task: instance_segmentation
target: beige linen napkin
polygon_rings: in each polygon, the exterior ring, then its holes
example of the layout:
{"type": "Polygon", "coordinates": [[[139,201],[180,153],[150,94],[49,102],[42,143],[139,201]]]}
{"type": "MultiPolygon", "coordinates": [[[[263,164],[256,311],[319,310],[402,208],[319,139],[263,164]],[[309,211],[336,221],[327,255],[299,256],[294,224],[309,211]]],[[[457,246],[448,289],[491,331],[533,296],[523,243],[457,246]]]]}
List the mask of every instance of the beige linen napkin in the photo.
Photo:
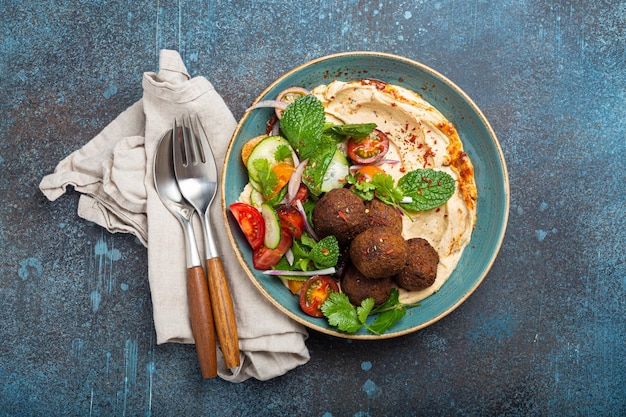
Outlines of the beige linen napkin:
{"type": "MultiPolygon", "coordinates": [[[[44,177],[40,184],[41,191],[51,200],[58,199],[70,185],[80,192],[78,215],[96,223],[113,232],[127,232],[136,235],[148,249],[148,272],[158,344],[169,342],[193,343],[186,293],[186,271],[183,234],[179,223],[162,204],[154,188],[152,170],[154,153],[159,140],[171,126],[174,118],[186,114],[198,114],[207,131],[220,173],[229,141],[236,124],[231,113],[210,82],[202,77],[191,78],[177,51],[161,50],[158,74],[146,72],[142,81],[144,97],[121,114],[88,143],[60,162],[53,173],[44,177]]],[[[218,352],[218,375],[231,382],[240,382],[252,377],[263,381],[280,375],[310,360],[305,343],[308,334],[304,328],[282,314],[264,299],[248,279],[233,253],[228,240],[219,202],[216,198],[211,210],[211,216],[234,301],[240,339],[241,365],[235,369],[226,369],[220,352],[218,352]]],[[[203,236],[196,221],[197,236],[203,236]]],[[[203,242],[198,238],[201,251],[203,242]]]]}

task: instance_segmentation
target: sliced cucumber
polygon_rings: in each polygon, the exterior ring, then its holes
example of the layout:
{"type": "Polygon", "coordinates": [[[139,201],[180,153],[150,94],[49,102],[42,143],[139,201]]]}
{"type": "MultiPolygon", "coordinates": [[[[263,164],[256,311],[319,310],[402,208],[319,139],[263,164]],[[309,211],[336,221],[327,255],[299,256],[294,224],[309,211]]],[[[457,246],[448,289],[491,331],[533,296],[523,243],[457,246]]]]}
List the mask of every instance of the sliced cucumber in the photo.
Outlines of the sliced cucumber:
{"type": "Polygon", "coordinates": [[[250,192],[250,204],[258,209],[260,209],[265,200],[264,199],[262,193],[252,187],[250,187],[251,191],[250,192]]]}
{"type": "Polygon", "coordinates": [[[271,136],[264,139],[256,145],[250,154],[246,166],[250,178],[254,181],[258,182],[260,181],[258,168],[254,161],[263,160],[267,161],[269,165],[269,169],[281,162],[285,162],[293,164],[293,159],[290,152],[277,152],[283,147],[287,147],[287,149],[291,150],[288,140],[280,136],[271,136]],[[277,154],[280,154],[284,157],[277,159],[277,154]]]}
{"type": "Polygon", "coordinates": [[[259,192],[262,192],[262,188],[260,184],[256,181],[250,178],[249,179],[249,183],[253,189],[259,192]]]}
{"type": "Polygon", "coordinates": [[[335,188],[341,188],[345,185],[343,181],[345,177],[349,174],[349,163],[347,159],[340,150],[337,150],[334,155],[324,175],[321,188],[321,192],[327,192],[335,188]]]}
{"type": "Polygon", "coordinates": [[[282,236],[279,216],[271,205],[265,203],[261,205],[261,213],[265,223],[264,245],[269,248],[272,249],[276,248],[279,244],[282,236]]]}

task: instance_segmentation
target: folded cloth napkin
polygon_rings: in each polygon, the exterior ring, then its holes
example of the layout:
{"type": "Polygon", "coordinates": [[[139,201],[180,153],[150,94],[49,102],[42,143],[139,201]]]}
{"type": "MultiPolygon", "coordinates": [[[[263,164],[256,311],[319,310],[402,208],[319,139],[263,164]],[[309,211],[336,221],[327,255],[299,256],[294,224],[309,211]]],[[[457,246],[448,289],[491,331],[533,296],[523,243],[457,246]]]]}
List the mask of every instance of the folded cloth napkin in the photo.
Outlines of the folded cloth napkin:
{"type": "MultiPolygon", "coordinates": [[[[161,50],[158,74],[150,72],[144,74],[142,82],[144,93],[142,99],[122,113],[89,142],[59,163],[54,172],[41,180],[40,189],[51,201],[60,197],[70,185],[81,194],[78,207],[78,215],[111,231],[133,233],[148,249],[148,272],[158,344],[169,342],[193,343],[186,292],[185,244],[182,229],[176,219],[162,204],[154,187],[152,169],[155,150],[159,140],[171,127],[174,118],[187,114],[198,114],[208,134],[218,167],[221,171],[228,144],[236,123],[231,113],[210,82],[202,77],[191,78],[179,54],[171,50],[161,50]]],[[[224,266],[231,287],[237,320],[242,365],[235,369],[227,369],[218,351],[218,376],[233,382],[240,382],[250,378],[265,380],[281,375],[309,360],[309,353],[305,344],[308,334],[303,327],[285,316],[263,298],[246,276],[230,247],[219,202],[212,204],[211,215],[224,266]]],[[[196,221],[197,236],[202,236],[200,225],[196,221]]]]}

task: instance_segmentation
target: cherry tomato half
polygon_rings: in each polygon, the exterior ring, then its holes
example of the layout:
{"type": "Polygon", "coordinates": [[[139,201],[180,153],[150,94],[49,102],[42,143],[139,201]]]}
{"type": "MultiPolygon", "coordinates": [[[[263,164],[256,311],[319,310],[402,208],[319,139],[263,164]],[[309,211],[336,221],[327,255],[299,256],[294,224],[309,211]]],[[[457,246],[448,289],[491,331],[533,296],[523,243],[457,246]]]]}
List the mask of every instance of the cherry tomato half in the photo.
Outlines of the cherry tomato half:
{"type": "Polygon", "coordinates": [[[387,152],[389,148],[389,141],[385,133],[375,128],[367,137],[359,138],[349,138],[347,146],[348,155],[355,163],[362,164],[371,164],[381,159],[387,152]]]}
{"type": "Polygon", "coordinates": [[[300,183],[299,187],[293,200],[292,204],[295,204],[295,200],[299,200],[303,203],[308,200],[308,195],[309,193],[308,188],[305,184],[301,183],[300,183]]]}
{"type": "Polygon", "coordinates": [[[234,216],[238,223],[240,228],[253,249],[256,249],[263,245],[263,241],[265,232],[265,224],[261,213],[253,206],[240,202],[236,202],[229,206],[231,212],[234,216]]]}
{"type": "Polygon", "coordinates": [[[314,317],[324,317],[321,308],[322,304],[328,299],[330,292],[339,292],[338,286],[335,280],[327,276],[320,275],[314,276],[307,280],[300,291],[300,296],[299,303],[302,310],[307,314],[314,317]]]}
{"type": "Polygon", "coordinates": [[[282,230],[281,240],[276,248],[270,249],[263,245],[254,250],[252,255],[253,265],[256,270],[267,270],[276,265],[291,246],[292,242],[292,236],[288,233],[282,230]]]}
{"type": "Polygon", "coordinates": [[[291,205],[282,204],[276,207],[276,212],[280,220],[281,227],[283,231],[290,233],[293,237],[299,239],[302,235],[304,227],[304,220],[301,214],[295,207],[291,205]]]}

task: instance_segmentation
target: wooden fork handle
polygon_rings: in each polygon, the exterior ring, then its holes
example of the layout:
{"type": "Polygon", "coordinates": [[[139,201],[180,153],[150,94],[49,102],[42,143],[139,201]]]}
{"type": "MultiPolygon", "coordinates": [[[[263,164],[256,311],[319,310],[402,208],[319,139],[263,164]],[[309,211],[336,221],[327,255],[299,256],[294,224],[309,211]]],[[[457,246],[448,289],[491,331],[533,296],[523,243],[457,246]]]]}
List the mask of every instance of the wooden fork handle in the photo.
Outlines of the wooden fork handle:
{"type": "Polygon", "coordinates": [[[198,358],[202,376],[205,379],[217,376],[217,366],[215,328],[206,277],[202,266],[195,266],[187,269],[187,280],[188,300],[190,312],[191,324],[198,358]]]}
{"type": "Polygon", "coordinates": [[[217,335],[227,368],[233,368],[240,365],[240,356],[237,327],[233,303],[231,294],[226,276],[221,259],[218,257],[207,259],[206,264],[210,295],[217,335]]]}

